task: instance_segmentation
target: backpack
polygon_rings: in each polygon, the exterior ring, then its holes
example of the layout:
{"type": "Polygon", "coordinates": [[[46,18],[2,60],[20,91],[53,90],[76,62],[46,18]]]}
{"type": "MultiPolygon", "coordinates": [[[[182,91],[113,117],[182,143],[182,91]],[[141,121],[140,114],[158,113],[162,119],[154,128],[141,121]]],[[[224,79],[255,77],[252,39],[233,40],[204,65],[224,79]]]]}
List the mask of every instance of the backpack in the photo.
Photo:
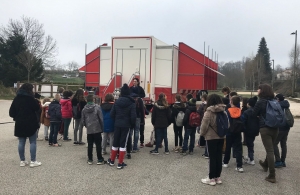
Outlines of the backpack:
{"type": "Polygon", "coordinates": [[[289,126],[289,127],[293,127],[294,122],[294,118],[289,108],[285,108],[284,111],[286,122],[289,126]]]}
{"type": "Polygon", "coordinates": [[[45,117],[48,119],[50,119],[50,116],[48,112],[49,108],[48,106],[46,107],[45,108],[45,117]]]}
{"type": "Polygon", "coordinates": [[[175,116],[175,120],[176,126],[180,127],[183,126],[183,120],[185,113],[183,111],[179,111],[176,117],[175,116]]]}
{"type": "Polygon", "coordinates": [[[265,125],[269,127],[274,128],[284,127],[286,124],[285,115],[279,103],[275,100],[269,100],[267,101],[266,112],[265,125]]]}
{"type": "Polygon", "coordinates": [[[232,124],[230,126],[230,132],[233,133],[240,133],[244,131],[244,124],[241,120],[241,117],[237,117],[239,118],[232,118],[232,124]]]}
{"type": "Polygon", "coordinates": [[[195,112],[191,112],[191,113],[189,117],[189,124],[191,127],[195,127],[200,126],[201,122],[201,118],[199,113],[195,112]]]}
{"type": "Polygon", "coordinates": [[[217,112],[216,115],[217,115],[216,120],[217,126],[217,130],[216,132],[219,137],[224,137],[227,133],[229,130],[229,122],[227,114],[224,110],[223,112],[217,112]]]}
{"type": "Polygon", "coordinates": [[[80,103],[78,102],[76,106],[72,106],[72,110],[73,116],[74,119],[78,119],[81,118],[79,115],[81,111],[80,103]]]}

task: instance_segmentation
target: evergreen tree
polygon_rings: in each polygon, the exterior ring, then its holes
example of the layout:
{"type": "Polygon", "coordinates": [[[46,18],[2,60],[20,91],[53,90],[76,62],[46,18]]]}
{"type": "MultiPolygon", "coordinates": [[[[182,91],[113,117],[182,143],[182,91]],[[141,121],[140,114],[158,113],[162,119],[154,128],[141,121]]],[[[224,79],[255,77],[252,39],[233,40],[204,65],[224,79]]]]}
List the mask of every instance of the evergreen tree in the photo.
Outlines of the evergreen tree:
{"type": "Polygon", "coordinates": [[[258,51],[256,56],[256,60],[258,64],[259,62],[259,71],[260,73],[259,78],[259,82],[271,82],[272,76],[272,70],[270,60],[270,56],[269,49],[268,49],[266,41],[264,37],[262,37],[260,41],[258,51]]]}
{"type": "MultiPolygon", "coordinates": [[[[14,35],[10,36],[6,39],[2,38],[0,38],[0,79],[5,86],[13,86],[13,82],[14,83],[18,81],[23,81],[27,80],[27,71],[25,67],[21,64],[17,58],[18,55],[22,52],[26,51],[26,47],[23,36],[15,33],[14,35]]],[[[35,62],[30,76],[30,80],[33,81],[40,81],[44,78],[42,62],[41,60],[35,60],[35,62]]]]}

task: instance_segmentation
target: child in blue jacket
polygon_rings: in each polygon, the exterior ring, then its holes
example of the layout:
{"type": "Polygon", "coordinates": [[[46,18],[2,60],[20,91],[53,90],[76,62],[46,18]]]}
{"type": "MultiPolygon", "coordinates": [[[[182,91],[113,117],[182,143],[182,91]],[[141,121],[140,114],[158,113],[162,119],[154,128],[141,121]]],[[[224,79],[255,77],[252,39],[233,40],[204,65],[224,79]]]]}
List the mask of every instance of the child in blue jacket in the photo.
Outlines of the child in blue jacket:
{"type": "MultiPolygon", "coordinates": [[[[103,155],[107,154],[106,149],[107,145],[107,141],[109,138],[110,147],[112,147],[114,139],[114,121],[110,116],[110,112],[114,103],[114,96],[110,93],[105,96],[104,104],[101,104],[101,110],[103,114],[104,128],[103,132],[102,151],[102,155],[103,155]]],[[[111,151],[111,148],[110,149],[111,151]]]]}

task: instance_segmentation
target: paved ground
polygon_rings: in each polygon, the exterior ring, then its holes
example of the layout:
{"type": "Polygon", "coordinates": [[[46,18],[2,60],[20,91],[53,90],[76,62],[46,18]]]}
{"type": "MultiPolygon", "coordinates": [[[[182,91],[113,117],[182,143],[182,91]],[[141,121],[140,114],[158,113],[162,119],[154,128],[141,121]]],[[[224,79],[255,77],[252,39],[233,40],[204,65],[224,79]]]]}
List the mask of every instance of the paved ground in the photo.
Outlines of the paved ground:
{"type": "MultiPolygon", "coordinates": [[[[200,156],[204,150],[201,148],[196,148],[193,156],[189,155],[184,157],[178,154],[174,153],[167,155],[162,154],[155,156],[149,154],[150,148],[144,148],[138,153],[133,155],[131,160],[126,160],[129,166],[122,170],[117,170],[116,167],[110,167],[106,165],[90,165],[86,164],[87,156],[86,146],[73,146],[71,142],[63,144],[62,148],[49,148],[47,143],[43,141],[38,142],[37,160],[41,161],[43,165],[35,168],[23,167],[19,167],[19,158],[17,150],[18,140],[13,135],[14,123],[0,124],[1,133],[0,152],[1,157],[0,160],[0,194],[140,194],[187,194],[191,195],[198,194],[273,194],[271,195],[280,194],[300,194],[300,164],[300,154],[298,149],[300,148],[300,120],[296,119],[294,128],[290,132],[288,143],[288,147],[287,168],[277,169],[277,177],[278,183],[274,184],[264,181],[267,174],[263,172],[258,164],[258,160],[264,158],[265,153],[259,136],[255,142],[255,160],[257,164],[253,166],[244,165],[245,173],[238,173],[234,171],[235,164],[232,159],[228,168],[223,170],[222,174],[223,184],[214,187],[201,184],[200,179],[206,176],[208,173],[207,165],[208,161],[200,156]]],[[[0,123],[12,121],[8,116],[8,112],[11,101],[0,101],[0,123]]],[[[146,141],[148,141],[151,129],[149,117],[146,121],[145,135],[146,141]]],[[[172,127],[169,127],[168,137],[170,150],[174,143],[172,127]]],[[[300,112],[300,104],[296,104],[292,103],[292,110],[300,112]]],[[[26,156],[29,160],[29,143],[26,146],[26,156]]],[[[42,128],[39,136],[43,135],[42,128]]],[[[72,130],[69,136],[73,137],[72,130]]],[[[106,160],[109,155],[105,155],[106,160]]],[[[243,151],[246,152],[245,146],[243,151]]],[[[160,152],[164,151],[160,148],[160,152]]]]}

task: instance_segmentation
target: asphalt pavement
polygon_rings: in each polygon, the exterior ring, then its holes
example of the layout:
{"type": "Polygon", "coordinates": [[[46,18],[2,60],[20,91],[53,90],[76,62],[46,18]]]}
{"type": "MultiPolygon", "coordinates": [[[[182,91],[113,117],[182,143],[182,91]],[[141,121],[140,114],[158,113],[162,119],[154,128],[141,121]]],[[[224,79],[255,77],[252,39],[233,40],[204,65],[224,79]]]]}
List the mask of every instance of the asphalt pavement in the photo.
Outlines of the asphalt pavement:
{"type": "MultiPolygon", "coordinates": [[[[19,166],[20,162],[18,152],[18,139],[13,136],[14,132],[14,123],[5,123],[13,120],[7,115],[11,101],[0,100],[0,127],[1,131],[0,146],[0,195],[13,194],[87,194],[135,194],[139,195],[162,194],[166,195],[173,194],[186,194],[190,195],[203,194],[230,194],[234,195],[239,194],[247,195],[258,194],[270,194],[275,195],[290,194],[300,194],[300,154],[299,150],[300,146],[300,120],[296,118],[294,127],[290,131],[288,139],[288,152],[286,162],[287,168],[276,169],[277,183],[273,184],[263,180],[267,175],[258,164],[258,161],[265,158],[265,152],[259,135],[256,139],[255,144],[255,166],[247,165],[244,166],[244,173],[239,173],[235,171],[235,159],[231,159],[228,168],[224,168],[221,176],[223,184],[215,186],[209,186],[201,183],[201,178],[208,176],[208,160],[201,157],[204,152],[203,148],[195,147],[194,155],[183,156],[177,153],[172,152],[168,155],[163,154],[164,148],[159,149],[160,155],[153,155],[149,154],[150,148],[141,148],[139,153],[132,154],[132,160],[124,159],[128,166],[121,170],[107,165],[87,165],[87,148],[84,146],[73,146],[73,142],[60,142],[63,147],[48,147],[47,141],[37,141],[37,160],[42,162],[42,166],[33,168],[19,166]]],[[[149,141],[150,134],[152,127],[149,116],[146,118],[145,135],[145,142],[149,141]]],[[[168,129],[169,150],[174,147],[174,137],[173,128],[171,125],[168,129]]],[[[29,148],[29,144],[27,139],[26,150],[26,160],[30,160],[29,148]]],[[[69,130],[70,138],[73,138],[73,127],[71,122],[69,130]]],[[[43,125],[39,133],[39,137],[43,137],[43,125]]],[[[244,154],[247,154],[247,149],[244,145],[244,154]]],[[[85,128],[84,133],[83,140],[86,140],[85,128]]],[[[109,158],[108,154],[103,156],[105,159],[109,158]]],[[[197,133],[197,140],[199,136],[197,133]]],[[[95,150],[94,157],[96,157],[95,150]]]]}

